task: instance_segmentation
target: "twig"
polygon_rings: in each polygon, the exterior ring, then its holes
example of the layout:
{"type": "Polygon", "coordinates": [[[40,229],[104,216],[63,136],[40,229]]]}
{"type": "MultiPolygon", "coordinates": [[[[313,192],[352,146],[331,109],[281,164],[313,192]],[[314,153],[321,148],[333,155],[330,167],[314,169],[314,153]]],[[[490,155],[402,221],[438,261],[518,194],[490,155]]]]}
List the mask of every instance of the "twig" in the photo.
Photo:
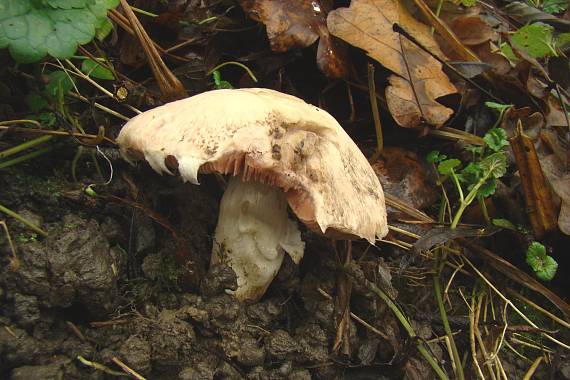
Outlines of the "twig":
{"type": "MultiPolygon", "coordinates": [[[[350,316],[356,321],[358,322],[366,328],[378,335],[384,339],[389,340],[389,337],[384,333],[368,323],[357,315],[352,312],[350,312],[350,316]]],[[[317,290],[319,293],[329,300],[333,300],[332,296],[329,295],[326,291],[319,287],[317,290]]]]}
{"type": "Polygon", "coordinates": [[[146,380],[143,376],[139,374],[135,371],[129,367],[123,362],[119,359],[117,357],[113,356],[112,361],[119,366],[122,370],[133,378],[137,380],[146,380]]]}
{"type": "Polygon", "coordinates": [[[523,380],[530,380],[534,374],[536,370],[542,361],[543,360],[543,356],[538,356],[540,357],[537,357],[528,370],[525,374],[523,378],[523,380]]]}
{"type": "Polygon", "coordinates": [[[1,221],[0,222],[0,226],[1,224],[3,228],[12,254],[12,261],[11,265],[15,270],[19,265],[19,260],[17,256],[15,247],[12,240],[8,227],[5,221],[3,220],[1,221]]]}
{"type": "Polygon", "coordinates": [[[470,341],[472,360],[477,370],[477,373],[480,379],[485,380],[484,375],[480,367],[477,357],[477,353],[475,335],[475,296],[473,295],[471,299],[470,311],[469,313],[470,327],[469,332],[470,330],[470,341]]]}
{"type": "MultiPolygon", "coordinates": [[[[73,137],[83,138],[95,140],[101,136],[76,132],[72,132],[57,130],[47,130],[31,128],[11,127],[0,126],[0,130],[9,129],[14,132],[35,134],[39,134],[52,136],[73,137]]],[[[104,140],[112,144],[116,145],[115,141],[107,137],[103,137],[104,140]]],[[[4,153],[4,155],[0,156],[0,159],[6,157],[5,151],[1,153],[4,153]]]]}
{"type": "Polygon", "coordinates": [[[376,152],[373,156],[377,158],[382,152],[383,150],[383,134],[378,105],[375,95],[376,93],[375,74],[374,65],[368,62],[368,82],[370,97],[371,109],[375,128],[376,132],[376,137],[377,143],[376,152]]]}
{"type": "Polygon", "coordinates": [[[92,368],[103,372],[114,376],[124,376],[124,372],[115,371],[102,364],[92,361],[87,360],[82,356],[81,355],[77,356],[77,358],[82,364],[92,368]]]}
{"type": "Polygon", "coordinates": [[[514,290],[510,288],[507,288],[507,292],[524,302],[538,311],[542,313],[554,321],[569,329],[570,329],[570,323],[562,319],[543,308],[538,305],[514,290]]]}

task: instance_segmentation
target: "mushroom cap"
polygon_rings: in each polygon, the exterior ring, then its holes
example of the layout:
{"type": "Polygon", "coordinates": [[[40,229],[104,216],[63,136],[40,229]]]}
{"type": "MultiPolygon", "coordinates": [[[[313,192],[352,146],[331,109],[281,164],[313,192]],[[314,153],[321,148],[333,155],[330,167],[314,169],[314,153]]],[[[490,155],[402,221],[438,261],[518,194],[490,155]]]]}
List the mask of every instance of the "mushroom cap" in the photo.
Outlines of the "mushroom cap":
{"type": "Polygon", "coordinates": [[[288,203],[299,219],[313,231],[337,238],[365,238],[371,243],[387,234],[386,208],[383,191],[379,181],[364,155],[335,119],[328,113],[293,96],[262,88],[215,90],[166,104],[134,117],[122,129],[117,140],[124,158],[129,161],[144,158],[158,173],[178,171],[183,180],[198,184],[198,173],[219,173],[240,176],[246,181],[257,181],[279,187],[284,191],[288,203]]]}

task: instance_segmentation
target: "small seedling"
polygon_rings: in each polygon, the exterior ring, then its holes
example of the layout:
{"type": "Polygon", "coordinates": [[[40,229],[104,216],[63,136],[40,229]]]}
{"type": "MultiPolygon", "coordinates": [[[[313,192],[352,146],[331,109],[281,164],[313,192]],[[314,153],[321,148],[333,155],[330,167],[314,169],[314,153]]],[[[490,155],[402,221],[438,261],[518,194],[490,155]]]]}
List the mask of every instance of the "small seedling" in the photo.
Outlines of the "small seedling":
{"type": "Polygon", "coordinates": [[[16,240],[19,243],[23,243],[36,242],[38,239],[38,235],[35,233],[19,233],[21,234],[17,235],[16,240]]]}
{"type": "Polygon", "coordinates": [[[222,80],[220,71],[219,70],[215,70],[212,72],[212,76],[214,81],[214,85],[216,89],[233,89],[234,87],[228,81],[222,80]]]}
{"type": "MultiPolygon", "coordinates": [[[[451,226],[452,229],[456,228],[463,213],[468,206],[476,199],[482,199],[490,196],[495,192],[496,184],[496,179],[501,177],[506,173],[507,167],[506,155],[503,148],[508,145],[506,133],[503,129],[497,128],[491,128],[484,136],[485,145],[480,147],[468,147],[467,149],[473,153],[474,157],[473,161],[462,167],[462,163],[459,159],[449,158],[437,151],[430,152],[427,157],[427,161],[436,165],[442,182],[450,178],[455,186],[459,195],[460,204],[453,218],[451,226]]],[[[484,206],[484,201],[480,203],[484,206]]]]}
{"type": "Polygon", "coordinates": [[[532,268],[537,278],[543,281],[549,281],[553,279],[557,271],[558,264],[551,256],[547,255],[545,246],[539,242],[534,241],[529,246],[527,250],[526,259],[527,264],[532,268]]]}

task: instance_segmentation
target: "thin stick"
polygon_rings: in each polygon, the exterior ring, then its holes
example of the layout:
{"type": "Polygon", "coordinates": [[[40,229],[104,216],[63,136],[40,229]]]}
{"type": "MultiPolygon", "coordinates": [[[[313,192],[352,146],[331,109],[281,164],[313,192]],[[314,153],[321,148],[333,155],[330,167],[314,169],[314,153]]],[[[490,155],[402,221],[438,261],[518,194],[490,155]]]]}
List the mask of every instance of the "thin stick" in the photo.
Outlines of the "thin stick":
{"type": "Polygon", "coordinates": [[[377,101],[375,96],[376,92],[374,64],[368,63],[368,82],[370,97],[371,109],[373,117],[374,124],[376,132],[377,146],[377,150],[375,154],[376,157],[383,152],[383,134],[379,111],[377,101]]]}
{"type": "MultiPolygon", "coordinates": [[[[58,130],[46,130],[30,128],[10,127],[0,126],[0,130],[10,129],[15,132],[35,134],[39,134],[52,136],[73,137],[92,139],[94,140],[99,138],[101,136],[76,132],[70,132],[58,130]]],[[[103,137],[104,140],[115,145],[117,145],[115,141],[107,137],[103,137]]],[[[4,159],[5,155],[0,157],[4,159]]]]}
{"type": "Polygon", "coordinates": [[[17,256],[15,247],[12,240],[8,227],[5,221],[3,219],[0,223],[2,226],[5,232],[12,255],[14,264],[17,265],[18,261],[19,261],[17,256]]]}
{"type": "Polygon", "coordinates": [[[35,120],[27,119],[20,119],[16,120],[10,120],[0,121],[0,126],[4,126],[8,125],[9,126],[15,124],[34,124],[37,128],[41,128],[41,123],[35,120]]]}
{"type": "Polygon", "coordinates": [[[530,380],[534,374],[536,370],[542,361],[543,360],[543,356],[540,356],[535,359],[535,360],[526,373],[523,378],[523,380],[530,380]]]}
{"type": "MultiPolygon", "coordinates": [[[[357,315],[352,312],[350,312],[350,316],[356,321],[358,322],[371,331],[385,339],[389,340],[389,337],[384,333],[377,329],[361,318],[357,315]]],[[[325,291],[320,287],[316,289],[319,293],[329,300],[333,300],[332,296],[331,296],[325,291]]]]}
{"type": "Polygon", "coordinates": [[[135,371],[129,367],[123,362],[119,359],[113,355],[112,360],[112,361],[120,367],[124,372],[128,374],[133,378],[137,380],[146,380],[143,376],[139,374],[135,371]]]}
{"type": "Polygon", "coordinates": [[[477,359],[477,353],[475,335],[475,297],[472,295],[469,315],[470,327],[470,341],[472,360],[477,370],[477,373],[480,379],[485,380],[485,378],[477,359]]]}
{"type": "MultiPolygon", "coordinates": [[[[487,285],[492,288],[495,293],[505,302],[517,312],[523,319],[527,323],[531,326],[539,330],[541,329],[533,322],[523,313],[507,298],[480,272],[470,260],[465,256],[464,259],[487,285]]],[[[548,334],[540,332],[540,333],[548,339],[564,348],[570,350],[570,346],[560,341],[548,334]]]]}
{"type": "Polygon", "coordinates": [[[114,376],[124,376],[124,372],[115,371],[102,364],[92,361],[87,360],[87,359],[80,355],[76,358],[84,365],[103,372],[114,376]]]}
{"type": "Polygon", "coordinates": [[[511,288],[507,288],[507,292],[529,305],[553,320],[558,323],[565,327],[570,329],[570,323],[562,319],[541,307],[522,295],[511,288]]]}

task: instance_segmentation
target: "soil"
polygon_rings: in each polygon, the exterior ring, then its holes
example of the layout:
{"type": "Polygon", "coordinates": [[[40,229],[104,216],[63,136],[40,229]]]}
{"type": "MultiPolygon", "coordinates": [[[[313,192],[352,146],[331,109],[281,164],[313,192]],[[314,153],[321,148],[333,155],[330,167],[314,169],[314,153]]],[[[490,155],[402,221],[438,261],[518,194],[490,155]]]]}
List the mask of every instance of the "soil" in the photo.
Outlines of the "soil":
{"type": "MultiPolygon", "coordinates": [[[[102,379],[115,377],[115,357],[147,379],[330,379],[334,378],[373,379],[380,373],[392,378],[419,371],[423,378],[431,378],[431,369],[422,361],[409,356],[405,350],[406,343],[393,316],[382,302],[365,289],[354,288],[352,311],[366,321],[369,327],[350,321],[350,355],[336,354],[331,350],[336,333],[335,296],[335,249],[331,243],[304,231],[304,239],[307,243],[307,258],[299,268],[288,260],[262,301],[249,305],[241,304],[224,290],[235,286],[235,275],[228,266],[208,267],[211,241],[221,189],[213,180],[200,186],[182,185],[176,180],[125,168],[118,160],[114,169],[126,178],[134,172],[140,193],[139,199],[147,205],[148,210],[137,209],[108,198],[104,194],[125,194],[130,182],[120,178],[107,189],[98,188],[99,197],[91,198],[66,179],[65,173],[48,168],[40,178],[36,165],[23,165],[9,175],[0,176],[0,196],[6,205],[45,229],[49,235],[44,239],[15,223],[9,226],[17,251],[17,259],[12,259],[6,236],[2,236],[0,292],[3,306],[0,313],[0,377],[8,379],[102,379]],[[184,275],[174,260],[180,247],[169,231],[148,215],[150,209],[159,211],[183,235],[184,247],[196,260],[188,267],[204,275],[197,288],[183,291],[179,281],[184,275]]],[[[380,264],[370,257],[365,263],[372,268],[380,264]]],[[[426,324],[425,339],[433,335],[426,324]]],[[[355,244],[355,253],[366,247],[355,244]]]]}
{"type": "MultiPolygon", "coordinates": [[[[219,379],[434,379],[433,370],[419,355],[387,306],[366,288],[353,284],[350,310],[356,317],[349,321],[348,340],[339,350],[334,348],[339,318],[335,306],[339,275],[336,268],[344,247],[303,230],[303,238],[307,245],[305,259],[296,267],[287,257],[280,272],[261,301],[249,305],[240,303],[225,290],[235,288],[235,274],[225,265],[209,267],[209,259],[221,187],[215,178],[205,178],[201,186],[182,184],[175,178],[160,177],[145,167],[131,168],[118,160],[113,162],[116,179],[108,187],[95,186],[99,196],[92,198],[68,179],[69,161],[62,161],[60,167],[25,164],[0,177],[0,197],[6,205],[47,231],[49,236],[43,239],[17,223],[10,223],[10,235],[15,243],[17,259],[13,259],[5,233],[1,235],[0,312],[0,379],[108,379],[126,375],[117,365],[117,359],[146,379],[210,380],[219,379]],[[136,194],[137,208],[116,198],[136,194]],[[182,252],[192,259],[185,267],[176,262],[182,252]]],[[[397,269],[403,254],[396,249],[371,247],[355,241],[352,254],[363,270],[390,294],[413,319],[412,324],[420,339],[427,341],[444,334],[430,287],[410,287],[397,269]]],[[[512,378],[522,378],[529,364],[513,356],[504,366],[512,378]]],[[[445,354],[437,344],[430,344],[431,352],[450,371],[445,354]]],[[[462,329],[469,325],[465,317],[450,317],[453,328],[462,329]]],[[[568,378],[568,370],[563,363],[558,366],[560,378],[568,378]]],[[[86,168],[82,182],[90,183],[86,168]]],[[[66,152],[58,152],[57,157],[66,157],[66,152]]]]}

